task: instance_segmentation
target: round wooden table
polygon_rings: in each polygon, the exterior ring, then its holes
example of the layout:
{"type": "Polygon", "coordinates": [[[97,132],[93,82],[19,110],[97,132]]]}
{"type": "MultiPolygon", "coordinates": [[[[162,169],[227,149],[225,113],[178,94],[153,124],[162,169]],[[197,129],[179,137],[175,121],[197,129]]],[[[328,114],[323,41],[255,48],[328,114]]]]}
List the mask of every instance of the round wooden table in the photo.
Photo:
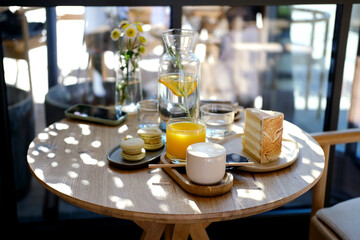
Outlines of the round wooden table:
{"type": "Polygon", "coordinates": [[[126,135],[136,135],[138,127],[136,115],[130,117],[121,125],[115,127],[89,123],[66,119],[51,125],[38,135],[29,146],[27,158],[30,170],[35,178],[47,189],[68,202],[85,209],[101,214],[113,217],[131,220],[144,229],[143,238],[148,239],[159,239],[164,233],[166,238],[170,236],[179,239],[187,239],[190,233],[192,239],[208,239],[206,228],[211,222],[242,218],[271,210],[281,206],[298,197],[313,187],[319,179],[323,171],[324,165],[324,154],[321,148],[311,136],[293,124],[284,121],[284,133],[297,142],[300,149],[297,161],[288,167],[276,171],[261,173],[254,173],[237,170],[231,172],[234,178],[232,190],[222,195],[214,197],[201,197],[190,194],[185,191],[165,172],[161,168],[153,169],[145,168],[134,170],[122,170],[110,165],[107,159],[108,152],[126,135]]]}

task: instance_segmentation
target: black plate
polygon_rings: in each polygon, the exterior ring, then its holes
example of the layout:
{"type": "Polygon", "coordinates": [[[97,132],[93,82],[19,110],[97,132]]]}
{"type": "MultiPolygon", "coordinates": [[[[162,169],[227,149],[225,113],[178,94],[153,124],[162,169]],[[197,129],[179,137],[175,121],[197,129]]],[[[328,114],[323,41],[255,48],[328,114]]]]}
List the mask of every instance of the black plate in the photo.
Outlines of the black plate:
{"type": "Polygon", "coordinates": [[[107,156],[107,158],[112,165],[119,168],[126,169],[137,169],[147,167],[148,165],[149,164],[159,160],[161,154],[164,152],[165,148],[165,143],[164,146],[157,150],[152,151],[148,150],[146,150],[146,152],[145,156],[142,160],[136,161],[130,161],[123,159],[121,155],[122,149],[119,144],[110,150],[107,156]]]}

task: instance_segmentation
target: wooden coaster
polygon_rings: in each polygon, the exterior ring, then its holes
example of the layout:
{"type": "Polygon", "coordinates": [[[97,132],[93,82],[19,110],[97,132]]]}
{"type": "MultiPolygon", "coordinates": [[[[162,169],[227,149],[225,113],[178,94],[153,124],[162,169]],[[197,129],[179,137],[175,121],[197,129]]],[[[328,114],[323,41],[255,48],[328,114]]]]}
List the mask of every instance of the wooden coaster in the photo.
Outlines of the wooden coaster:
{"type": "MultiPolygon", "coordinates": [[[[222,180],[218,183],[214,185],[199,185],[194,183],[187,177],[186,173],[182,173],[176,168],[163,168],[164,171],[186,191],[192,194],[199,196],[216,196],[221,195],[231,190],[233,183],[233,175],[226,172],[222,180]]],[[[165,152],[161,154],[160,163],[167,164],[171,164],[171,162],[166,155],[165,152]]]]}

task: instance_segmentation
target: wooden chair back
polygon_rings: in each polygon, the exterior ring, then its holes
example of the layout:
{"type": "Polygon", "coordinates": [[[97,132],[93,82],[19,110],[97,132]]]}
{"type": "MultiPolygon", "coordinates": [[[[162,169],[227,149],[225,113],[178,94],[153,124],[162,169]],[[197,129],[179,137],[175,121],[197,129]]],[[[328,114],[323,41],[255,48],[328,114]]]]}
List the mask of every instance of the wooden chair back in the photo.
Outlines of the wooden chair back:
{"type": "MultiPolygon", "coordinates": [[[[315,215],[318,210],[324,207],[325,195],[327,176],[329,157],[330,147],[339,144],[360,142],[360,128],[354,128],[356,129],[351,129],[334,131],[324,132],[311,134],[313,138],[317,141],[322,148],[324,152],[325,156],[325,165],[323,174],[317,184],[314,186],[313,191],[312,205],[311,218],[315,215]]],[[[314,230],[312,226],[310,226],[310,237],[314,234],[314,230]]]]}

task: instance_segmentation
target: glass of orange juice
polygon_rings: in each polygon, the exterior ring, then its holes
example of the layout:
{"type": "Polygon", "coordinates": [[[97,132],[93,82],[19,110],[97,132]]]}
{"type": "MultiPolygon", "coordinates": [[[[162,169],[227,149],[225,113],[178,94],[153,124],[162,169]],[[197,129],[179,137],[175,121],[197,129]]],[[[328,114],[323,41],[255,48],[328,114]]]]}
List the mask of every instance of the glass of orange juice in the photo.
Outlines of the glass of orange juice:
{"type": "Polygon", "coordinates": [[[206,129],[205,125],[202,121],[195,119],[191,118],[187,118],[173,118],[169,120],[166,125],[166,156],[170,159],[177,159],[185,161],[186,159],[186,151],[188,146],[194,143],[201,142],[205,142],[206,138],[206,129]]]}

